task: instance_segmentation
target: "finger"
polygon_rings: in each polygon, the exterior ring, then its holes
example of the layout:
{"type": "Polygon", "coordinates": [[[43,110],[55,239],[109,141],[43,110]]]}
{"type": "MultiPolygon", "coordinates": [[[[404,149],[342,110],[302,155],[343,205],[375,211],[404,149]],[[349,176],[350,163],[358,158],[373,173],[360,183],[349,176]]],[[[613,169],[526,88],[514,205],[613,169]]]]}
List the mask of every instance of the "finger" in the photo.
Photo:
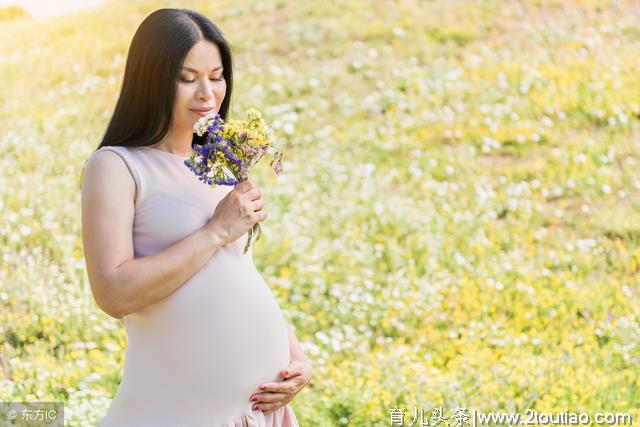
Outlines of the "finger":
{"type": "Polygon", "coordinates": [[[244,193],[244,195],[249,201],[253,201],[262,197],[262,193],[261,192],[257,187],[254,187],[244,193]]]}
{"type": "Polygon", "coordinates": [[[242,193],[242,192],[238,193],[238,199],[243,202],[247,202],[251,203],[253,201],[259,200],[263,197],[262,196],[257,188],[253,188],[246,192],[242,193]]]}
{"type": "Polygon", "coordinates": [[[308,367],[306,363],[296,360],[291,360],[288,368],[281,371],[281,375],[286,378],[291,378],[303,374],[307,371],[308,367]]]}
{"type": "Polygon", "coordinates": [[[268,215],[266,211],[261,211],[263,210],[254,212],[252,216],[251,217],[251,221],[255,223],[262,221],[266,219],[268,215]]]}
{"type": "Polygon", "coordinates": [[[260,393],[253,396],[251,400],[254,404],[258,404],[262,407],[262,403],[275,403],[283,401],[293,396],[289,394],[284,393],[264,392],[265,393],[260,393]]]}
{"type": "Polygon", "coordinates": [[[247,180],[243,181],[237,182],[234,185],[234,190],[239,193],[243,193],[247,191],[252,188],[252,187],[251,183],[247,180]]]}
{"type": "Polygon", "coordinates": [[[254,188],[255,186],[255,184],[249,179],[247,179],[239,184],[237,188],[240,188],[240,191],[244,193],[254,188]]]}
{"type": "Polygon", "coordinates": [[[256,200],[252,203],[252,207],[253,211],[259,211],[263,208],[265,204],[264,199],[261,198],[256,200]]]}
{"type": "Polygon", "coordinates": [[[271,403],[267,403],[258,405],[259,406],[259,410],[261,410],[266,413],[276,410],[285,405],[289,402],[288,401],[284,401],[284,402],[271,403]]]}
{"type": "Polygon", "coordinates": [[[261,392],[263,391],[276,392],[289,393],[295,389],[295,382],[294,384],[295,378],[290,380],[285,380],[278,382],[266,383],[260,386],[259,388],[261,392]]]}
{"type": "Polygon", "coordinates": [[[262,411],[264,414],[268,414],[273,412],[274,411],[278,409],[282,406],[285,406],[283,405],[278,405],[280,406],[267,408],[262,409],[262,411]]]}
{"type": "Polygon", "coordinates": [[[301,368],[299,364],[295,362],[291,363],[288,368],[281,371],[281,375],[286,379],[288,378],[292,378],[302,374],[303,373],[301,368]]]}
{"type": "MultiPolygon", "coordinates": [[[[255,393],[259,393],[265,391],[271,391],[269,392],[280,391],[278,390],[274,390],[273,387],[278,387],[286,381],[286,378],[285,380],[267,383],[260,384],[254,392],[255,393]]],[[[256,212],[256,215],[260,215],[260,212],[256,212]]],[[[284,370],[280,372],[282,373],[284,370]]]]}

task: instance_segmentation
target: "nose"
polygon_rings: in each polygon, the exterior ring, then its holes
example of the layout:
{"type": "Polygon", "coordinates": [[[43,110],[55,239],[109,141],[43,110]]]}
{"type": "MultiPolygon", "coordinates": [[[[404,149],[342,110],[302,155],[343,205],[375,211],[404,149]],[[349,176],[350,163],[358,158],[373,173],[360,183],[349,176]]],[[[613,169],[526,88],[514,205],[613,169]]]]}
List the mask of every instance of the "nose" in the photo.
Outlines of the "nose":
{"type": "Polygon", "coordinates": [[[211,83],[208,78],[204,78],[204,83],[199,84],[197,96],[201,101],[207,102],[211,99],[215,97],[213,89],[213,85],[211,83]]]}

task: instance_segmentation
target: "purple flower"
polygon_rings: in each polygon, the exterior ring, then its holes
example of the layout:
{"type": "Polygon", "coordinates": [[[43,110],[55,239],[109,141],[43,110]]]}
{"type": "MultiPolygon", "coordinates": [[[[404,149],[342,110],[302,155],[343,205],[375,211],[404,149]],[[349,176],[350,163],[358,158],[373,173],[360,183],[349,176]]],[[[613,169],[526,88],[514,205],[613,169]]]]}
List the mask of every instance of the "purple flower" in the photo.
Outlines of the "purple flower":
{"type": "Polygon", "coordinates": [[[270,163],[270,165],[273,169],[275,174],[278,175],[282,172],[282,166],[281,162],[283,153],[281,152],[277,152],[274,156],[274,157],[270,163]]]}

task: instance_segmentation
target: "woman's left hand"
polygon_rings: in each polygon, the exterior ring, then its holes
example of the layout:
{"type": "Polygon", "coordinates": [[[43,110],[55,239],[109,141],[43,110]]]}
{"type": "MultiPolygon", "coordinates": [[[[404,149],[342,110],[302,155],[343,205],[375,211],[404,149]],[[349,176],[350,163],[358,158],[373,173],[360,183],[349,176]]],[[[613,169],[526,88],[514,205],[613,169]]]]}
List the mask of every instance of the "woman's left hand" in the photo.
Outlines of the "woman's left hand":
{"type": "Polygon", "coordinates": [[[310,382],[313,372],[310,362],[297,360],[293,360],[286,369],[282,370],[281,375],[285,378],[281,381],[262,384],[259,388],[260,392],[254,394],[249,398],[253,403],[252,408],[266,412],[273,411],[287,404],[294,399],[298,392],[301,390],[310,382]]]}

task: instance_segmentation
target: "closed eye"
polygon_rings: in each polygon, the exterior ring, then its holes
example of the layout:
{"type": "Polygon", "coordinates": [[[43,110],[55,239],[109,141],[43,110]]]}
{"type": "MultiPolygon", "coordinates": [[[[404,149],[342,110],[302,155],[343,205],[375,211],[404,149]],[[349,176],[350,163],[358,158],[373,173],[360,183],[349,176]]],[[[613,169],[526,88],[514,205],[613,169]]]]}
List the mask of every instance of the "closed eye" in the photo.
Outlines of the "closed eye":
{"type": "MultiPolygon", "coordinates": [[[[195,78],[194,80],[187,80],[183,79],[182,81],[186,83],[193,83],[195,82],[195,78]]],[[[210,80],[215,81],[220,81],[224,80],[224,76],[219,77],[221,78],[214,79],[210,79],[210,80]]]]}

